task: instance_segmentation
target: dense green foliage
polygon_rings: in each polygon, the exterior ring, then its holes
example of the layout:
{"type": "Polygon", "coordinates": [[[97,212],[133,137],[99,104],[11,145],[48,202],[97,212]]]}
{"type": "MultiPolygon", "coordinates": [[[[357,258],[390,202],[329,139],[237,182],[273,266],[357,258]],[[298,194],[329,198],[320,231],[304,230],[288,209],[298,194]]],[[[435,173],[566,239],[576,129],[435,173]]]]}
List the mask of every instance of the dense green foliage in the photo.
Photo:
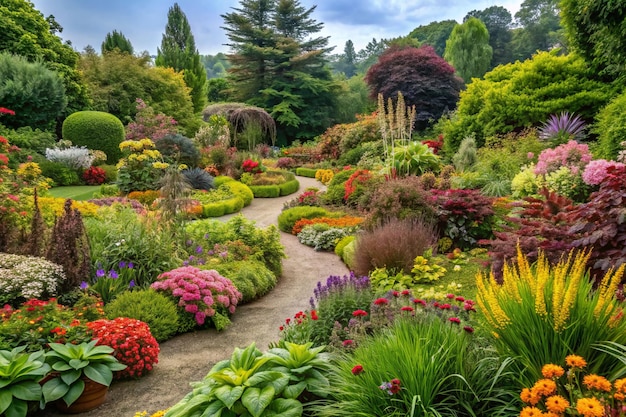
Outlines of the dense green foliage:
{"type": "Polygon", "coordinates": [[[101,50],[102,54],[112,51],[116,49],[121,52],[127,53],[132,55],[134,51],[132,44],[122,33],[114,29],[113,32],[108,32],[101,46],[101,50]]]}
{"type": "Polygon", "coordinates": [[[50,70],[41,62],[31,63],[23,57],[0,52],[0,102],[2,106],[14,111],[15,115],[2,118],[2,123],[8,127],[15,128],[28,126],[43,129],[52,127],[57,118],[64,112],[67,102],[62,78],[55,72],[50,70]]]}
{"type": "Polygon", "coordinates": [[[310,17],[316,7],[306,9],[296,0],[279,1],[269,0],[242,0],[240,7],[222,16],[232,52],[229,59],[233,66],[229,70],[229,80],[236,94],[236,99],[266,109],[277,122],[279,143],[288,143],[297,138],[311,139],[332,124],[336,86],[326,65],[328,37],[314,37],[324,26],[310,17]]]}
{"type": "Polygon", "coordinates": [[[492,58],[493,50],[489,43],[489,34],[485,25],[477,18],[471,17],[462,24],[456,25],[446,43],[446,48],[444,53],[444,57],[455,69],[457,73],[466,83],[470,82],[472,78],[481,78],[489,68],[492,58]]]}
{"type": "Polygon", "coordinates": [[[266,294],[275,287],[278,277],[261,262],[250,260],[245,261],[237,261],[214,265],[214,268],[223,276],[231,280],[237,289],[241,292],[243,297],[241,302],[244,303],[252,301],[266,294]]]}
{"type": "Polygon", "coordinates": [[[445,139],[444,148],[449,155],[454,154],[464,137],[474,133],[478,148],[484,144],[487,137],[510,132],[537,125],[547,119],[549,115],[566,110],[580,115],[583,119],[591,120],[599,108],[606,104],[613,94],[611,86],[598,82],[583,60],[575,55],[559,56],[553,53],[541,52],[529,60],[501,66],[486,74],[484,79],[474,81],[463,91],[455,114],[443,122],[443,130],[445,139]]]}
{"type": "Polygon", "coordinates": [[[561,47],[566,44],[560,23],[559,10],[559,0],[524,0],[520,6],[520,8],[515,15],[516,23],[520,26],[512,31],[511,49],[513,50],[513,60],[525,60],[529,58],[538,51],[549,51],[555,48],[561,47]]]}
{"type": "Polygon", "coordinates": [[[421,25],[410,32],[408,36],[433,47],[439,56],[443,56],[446,46],[446,42],[457,23],[455,20],[443,20],[445,21],[432,22],[426,25],[421,25]]]}
{"type": "Polygon", "coordinates": [[[62,131],[63,138],[70,141],[77,146],[86,146],[88,149],[104,151],[107,156],[107,162],[114,165],[122,155],[119,145],[124,139],[125,135],[124,126],[118,118],[111,114],[95,111],[83,111],[74,113],[64,120],[62,131]]]}
{"type": "Polygon", "coordinates": [[[597,122],[594,127],[594,131],[598,136],[597,148],[594,153],[597,158],[603,158],[609,160],[615,159],[619,151],[624,148],[619,144],[626,140],[626,92],[617,96],[597,113],[596,118],[597,122]]]}
{"type": "Polygon", "coordinates": [[[178,72],[182,71],[186,86],[190,88],[191,101],[192,100],[194,112],[199,112],[203,109],[207,102],[206,91],[206,85],[207,75],[204,67],[200,60],[200,56],[196,48],[194,37],[186,16],[177,2],[168,10],[168,19],[162,39],[160,48],[157,48],[157,56],[155,62],[157,66],[170,67],[178,72]]]}
{"type": "Polygon", "coordinates": [[[70,45],[63,43],[60,37],[56,36],[56,32],[62,32],[62,27],[55,21],[54,16],[44,17],[41,12],[35,9],[32,2],[25,0],[0,0],[0,9],[0,52],[7,52],[22,56],[31,61],[41,60],[48,68],[59,73],[63,80],[67,102],[66,114],[87,108],[89,104],[87,90],[77,66],[79,55],[70,45]]]}
{"type": "Polygon", "coordinates": [[[469,12],[464,19],[465,22],[469,17],[475,17],[482,21],[485,25],[489,34],[489,44],[492,48],[493,53],[491,61],[490,69],[494,68],[499,65],[512,62],[512,53],[510,43],[512,38],[512,34],[510,28],[513,24],[511,13],[505,8],[501,6],[492,6],[480,11],[474,10],[469,12]]]}

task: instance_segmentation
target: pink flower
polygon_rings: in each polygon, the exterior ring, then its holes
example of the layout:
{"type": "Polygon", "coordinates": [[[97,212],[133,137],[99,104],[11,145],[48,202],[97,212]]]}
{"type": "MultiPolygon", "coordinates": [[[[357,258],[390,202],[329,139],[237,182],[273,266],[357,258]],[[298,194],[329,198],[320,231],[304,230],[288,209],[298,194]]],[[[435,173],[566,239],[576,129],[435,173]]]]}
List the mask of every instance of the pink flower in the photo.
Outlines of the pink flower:
{"type": "Polygon", "coordinates": [[[342,343],[343,346],[345,347],[349,347],[353,345],[354,341],[350,339],[346,340],[345,339],[342,343]]]}
{"type": "Polygon", "coordinates": [[[606,170],[610,167],[624,167],[624,164],[613,161],[607,161],[603,159],[595,160],[588,163],[585,168],[582,174],[582,178],[585,183],[589,185],[600,185],[606,178],[608,174],[606,170]]]}
{"type": "Polygon", "coordinates": [[[189,312],[190,313],[194,313],[198,312],[198,306],[194,304],[188,304],[186,305],[185,306],[185,311],[189,312]]]}
{"type": "Polygon", "coordinates": [[[199,311],[195,313],[195,319],[197,324],[199,325],[203,325],[205,321],[206,315],[204,312],[200,311],[199,311]]]}

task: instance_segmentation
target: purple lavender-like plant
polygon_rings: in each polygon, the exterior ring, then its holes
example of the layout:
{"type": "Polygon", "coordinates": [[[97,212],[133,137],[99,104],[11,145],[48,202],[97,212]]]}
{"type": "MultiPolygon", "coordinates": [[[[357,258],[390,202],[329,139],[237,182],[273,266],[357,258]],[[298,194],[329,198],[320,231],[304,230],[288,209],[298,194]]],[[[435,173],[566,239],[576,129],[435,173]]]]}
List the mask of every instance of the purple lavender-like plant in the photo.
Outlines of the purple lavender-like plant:
{"type": "Polygon", "coordinates": [[[539,130],[539,139],[555,141],[557,144],[564,143],[570,140],[576,140],[576,141],[584,139],[586,126],[584,120],[579,116],[565,111],[557,115],[555,114],[551,115],[539,130]]]}
{"type": "Polygon", "coordinates": [[[319,281],[314,289],[314,297],[311,297],[310,302],[312,309],[316,309],[316,301],[318,302],[329,295],[343,292],[348,289],[361,290],[370,289],[370,282],[369,277],[365,276],[358,277],[351,271],[349,275],[340,276],[336,275],[332,275],[328,277],[325,284],[319,281]]]}

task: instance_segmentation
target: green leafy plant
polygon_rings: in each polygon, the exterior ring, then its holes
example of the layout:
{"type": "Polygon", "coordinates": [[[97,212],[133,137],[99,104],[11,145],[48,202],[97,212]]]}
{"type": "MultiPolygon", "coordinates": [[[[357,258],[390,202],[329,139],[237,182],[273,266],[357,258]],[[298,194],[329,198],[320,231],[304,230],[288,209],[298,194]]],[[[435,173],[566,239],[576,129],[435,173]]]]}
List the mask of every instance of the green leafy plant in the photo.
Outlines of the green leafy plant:
{"type": "Polygon", "coordinates": [[[432,253],[432,249],[425,250],[422,256],[416,256],[414,266],[412,270],[414,280],[419,283],[424,282],[435,282],[445,275],[447,271],[444,267],[439,265],[433,261],[432,253]]]}
{"type": "Polygon", "coordinates": [[[42,388],[39,382],[50,370],[50,366],[44,362],[44,351],[40,350],[29,354],[23,353],[25,346],[15,348],[10,351],[6,350],[0,350],[0,414],[9,417],[26,417],[29,407],[29,402],[39,402],[42,397],[42,388]]]}
{"type": "Polygon", "coordinates": [[[396,146],[391,156],[392,160],[392,166],[396,173],[403,176],[412,175],[420,175],[426,172],[432,171],[437,172],[441,166],[440,158],[434,154],[431,148],[420,142],[412,142],[405,146],[396,146]]]}
{"type": "Polygon", "coordinates": [[[76,345],[69,343],[65,344],[53,343],[49,344],[51,351],[47,352],[45,357],[46,363],[50,365],[54,376],[43,385],[43,395],[45,403],[61,399],[69,406],[77,400],[85,388],[85,382],[83,377],[102,385],[109,386],[113,378],[113,372],[125,369],[126,365],[120,364],[112,354],[113,348],[106,346],[96,346],[97,340],[76,345]]]}
{"type": "Polygon", "coordinates": [[[386,268],[377,268],[370,273],[370,281],[375,293],[384,293],[391,290],[399,291],[405,289],[412,288],[414,284],[414,279],[410,274],[406,274],[402,271],[397,272],[393,270],[389,270],[386,268]]]}

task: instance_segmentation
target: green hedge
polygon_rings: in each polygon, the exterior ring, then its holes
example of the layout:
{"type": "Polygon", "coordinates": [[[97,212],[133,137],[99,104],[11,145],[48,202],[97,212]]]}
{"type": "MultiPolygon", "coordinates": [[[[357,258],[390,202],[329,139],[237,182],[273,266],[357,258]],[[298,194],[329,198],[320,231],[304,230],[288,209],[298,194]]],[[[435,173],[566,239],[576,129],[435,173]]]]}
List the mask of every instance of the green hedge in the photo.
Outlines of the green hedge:
{"type": "Polygon", "coordinates": [[[229,214],[239,212],[244,206],[244,201],[238,196],[233,197],[233,198],[223,201],[223,203],[225,207],[225,214],[229,214]]]}
{"type": "Polygon", "coordinates": [[[290,208],[280,213],[278,217],[278,226],[280,230],[287,233],[291,233],[293,227],[298,220],[306,218],[306,219],[310,219],[322,217],[328,217],[332,214],[327,210],[323,208],[314,206],[298,206],[296,207],[290,208]]]}
{"type": "Polygon", "coordinates": [[[221,184],[225,184],[229,188],[232,193],[238,196],[242,199],[244,205],[242,206],[246,207],[251,204],[254,197],[252,190],[246,185],[227,176],[219,176],[214,179],[214,184],[217,189],[221,184]]]}
{"type": "Polygon", "coordinates": [[[261,198],[274,198],[280,196],[280,187],[277,185],[260,185],[256,186],[252,185],[248,187],[253,191],[254,197],[261,198]]]}
{"type": "Polygon", "coordinates": [[[304,177],[315,178],[318,169],[316,168],[312,168],[298,167],[300,168],[296,168],[296,175],[302,176],[304,177]]]}
{"type": "Polygon", "coordinates": [[[280,192],[280,196],[284,196],[292,194],[298,191],[300,186],[299,182],[295,179],[294,179],[279,185],[280,192]]]}
{"type": "Polygon", "coordinates": [[[261,261],[248,260],[244,261],[237,261],[214,265],[210,267],[216,270],[223,276],[229,279],[242,294],[243,298],[241,303],[247,303],[264,295],[274,288],[277,282],[277,278],[261,261]]]}
{"type": "Polygon", "coordinates": [[[226,210],[226,205],[222,202],[217,202],[215,203],[211,203],[203,205],[203,214],[202,212],[203,217],[220,217],[224,215],[226,210]]]}

